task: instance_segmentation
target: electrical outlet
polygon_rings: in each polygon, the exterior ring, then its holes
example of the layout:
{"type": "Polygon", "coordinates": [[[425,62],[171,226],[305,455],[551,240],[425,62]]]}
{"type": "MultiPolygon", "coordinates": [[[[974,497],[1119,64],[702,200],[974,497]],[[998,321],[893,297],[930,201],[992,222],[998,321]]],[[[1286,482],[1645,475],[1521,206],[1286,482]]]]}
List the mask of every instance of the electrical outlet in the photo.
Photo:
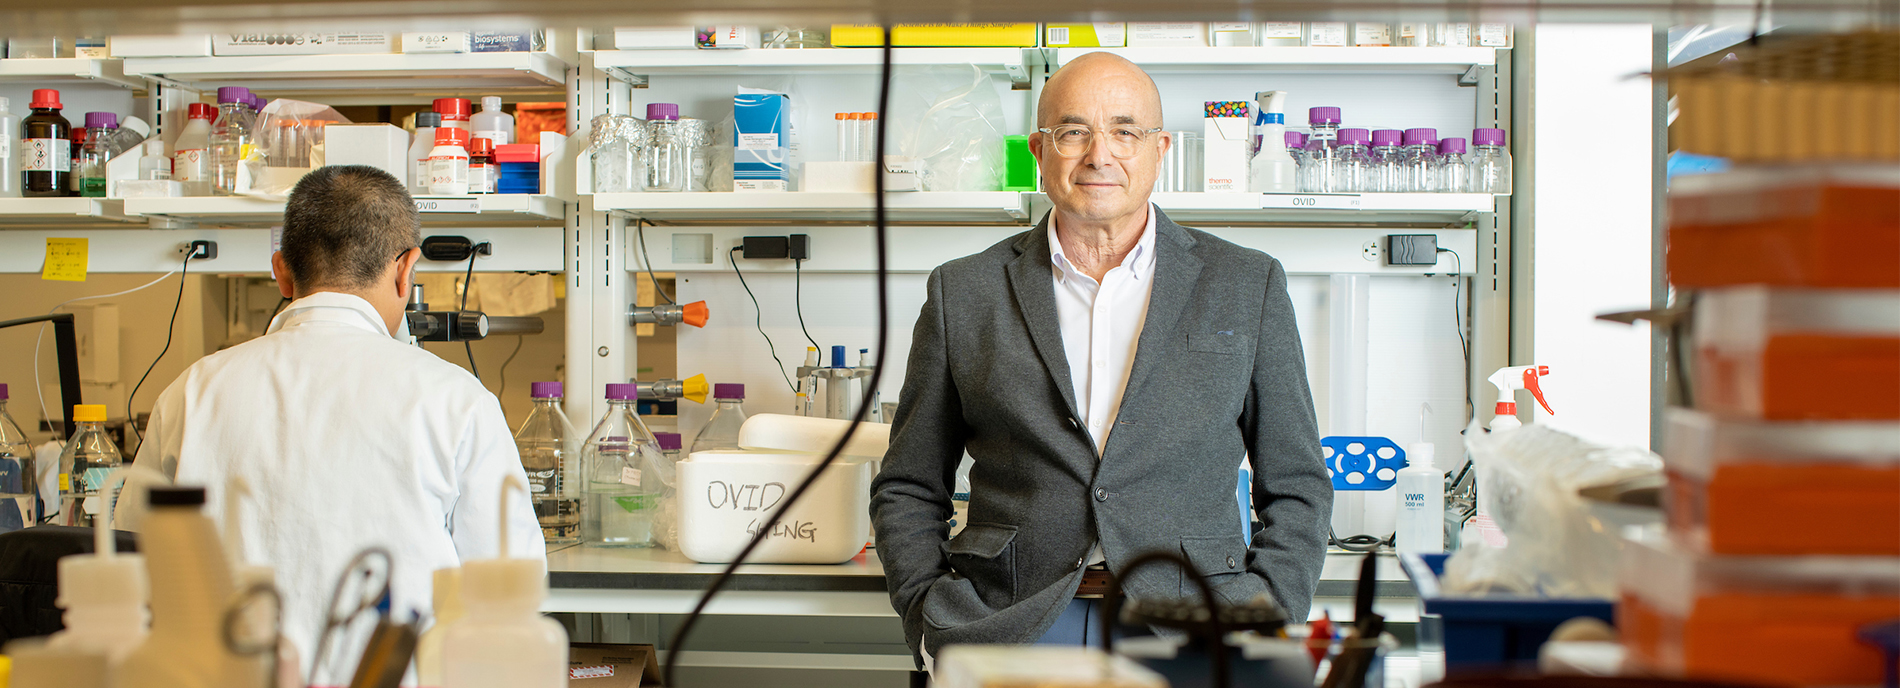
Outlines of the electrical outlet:
{"type": "Polygon", "coordinates": [[[218,254],[217,242],[208,240],[193,240],[180,246],[179,252],[186,255],[188,260],[208,260],[217,258],[218,254]]]}
{"type": "Polygon", "coordinates": [[[1367,240],[1362,246],[1362,255],[1366,261],[1378,261],[1382,251],[1381,252],[1380,240],[1367,240]]]}

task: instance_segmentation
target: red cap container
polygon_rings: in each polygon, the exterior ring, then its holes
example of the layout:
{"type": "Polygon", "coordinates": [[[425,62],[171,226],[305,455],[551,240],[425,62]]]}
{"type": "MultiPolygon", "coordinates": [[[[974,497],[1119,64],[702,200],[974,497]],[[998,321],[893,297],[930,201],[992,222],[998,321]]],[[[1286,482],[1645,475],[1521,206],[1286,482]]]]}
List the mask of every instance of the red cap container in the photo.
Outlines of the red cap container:
{"type": "Polygon", "coordinates": [[[466,146],[469,140],[467,131],[460,129],[443,127],[436,129],[436,134],[435,141],[436,145],[447,145],[466,146]]]}
{"type": "Polygon", "coordinates": [[[496,148],[496,156],[497,162],[510,163],[540,163],[539,148],[538,144],[504,144],[496,148]]]}
{"type": "Polygon", "coordinates": [[[193,119],[214,120],[217,111],[213,105],[205,103],[190,103],[188,106],[188,119],[193,119]]]}
{"type": "Polygon", "coordinates": [[[469,152],[473,156],[492,156],[494,152],[494,148],[492,140],[487,138],[474,138],[469,143],[467,147],[469,152]]]}
{"type": "Polygon", "coordinates": [[[461,98],[438,98],[433,101],[433,111],[441,115],[444,121],[470,121],[472,113],[472,105],[469,99],[461,98]]]}
{"type": "Polygon", "coordinates": [[[33,89],[30,108],[35,109],[59,109],[63,108],[58,91],[54,89],[33,89]]]}

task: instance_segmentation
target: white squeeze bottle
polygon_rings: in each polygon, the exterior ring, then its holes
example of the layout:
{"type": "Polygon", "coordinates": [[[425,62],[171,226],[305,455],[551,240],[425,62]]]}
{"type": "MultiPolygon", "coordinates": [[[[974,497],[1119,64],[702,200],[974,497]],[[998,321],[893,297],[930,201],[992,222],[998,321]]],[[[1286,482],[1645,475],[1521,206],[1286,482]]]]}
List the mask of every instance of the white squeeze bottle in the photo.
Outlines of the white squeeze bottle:
{"type": "Polygon", "coordinates": [[[20,197],[22,180],[19,165],[21,125],[19,118],[10,111],[10,99],[0,96],[0,198],[20,197]]]}
{"type": "Polygon", "coordinates": [[[512,489],[527,493],[526,485],[518,476],[505,477],[501,491],[500,558],[465,562],[462,574],[463,617],[449,626],[442,642],[443,688],[565,688],[568,682],[568,637],[561,624],[540,614],[539,607],[547,595],[545,559],[510,559],[506,502],[512,489]]]}
{"type": "Polygon", "coordinates": [[[1399,499],[1396,530],[1396,549],[1402,553],[1439,553],[1444,551],[1444,475],[1434,464],[1435,448],[1433,444],[1420,441],[1407,449],[1408,466],[1397,473],[1396,491],[1399,499]]]}
{"type": "Polygon", "coordinates": [[[211,105],[203,103],[191,103],[188,107],[189,119],[173,145],[172,180],[182,183],[182,191],[185,196],[212,196],[212,181],[210,165],[210,144],[211,122],[215,112],[211,105]]]}
{"type": "Polygon", "coordinates": [[[443,687],[443,645],[448,629],[465,616],[462,600],[461,569],[457,567],[437,569],[433,574],[433,616],[432,625],[420,635],[415,652],[415,658],[418,681],[416,685],[425,688],[443,687]]]}
{"type": "Polygon", "coordinates": [[[472,138],[487,138],[496,146],[514,143],[515,118],[503,111],[501,98],[497,96],[486,96],[481,99],[482,110],[471,117],[472,138]]]}
{"type": "MultiPolygon", "coordinates": [[[[118,554],[109,513],[95,525],[94,554],[70,554],[58,561],[59,594],[56,602],[63,610],[64,629],[47,638],[48,648],[91,651],[105,654],[108,664],[116,664],[146,638],[145,610],[147,599],[146,571],[143,557],[137,554],[118,554]]],[[[111,495],[130,469],[122,468],[113,471],[106,479],[102,494],[111,495]]]]}
{"type": "Polygon", "coordinates": [[[1298,164],[1285,147],[1284,101],[1288,93],[1284,91],[1257,92],[1256,97],[1262,110],[1262,123],[1260,133],[1260,149],[1250,163],[1249,191],[1259,193],[1293,193],[1297,191],[1298,164]]]}
{"type": "Polygon", "coordinates": [[[223,621],[236,589],[234,574],[214,524],[202,512],[206,491],[201,487],[152,487],[150,494],[150,515],[145,519],[140,544],[146,560],[150,585],[151,633],[123,660],[113,679],[117,688],[261,688],[266,682],[266,657],[236,655],[224,645],[223,621]]]}

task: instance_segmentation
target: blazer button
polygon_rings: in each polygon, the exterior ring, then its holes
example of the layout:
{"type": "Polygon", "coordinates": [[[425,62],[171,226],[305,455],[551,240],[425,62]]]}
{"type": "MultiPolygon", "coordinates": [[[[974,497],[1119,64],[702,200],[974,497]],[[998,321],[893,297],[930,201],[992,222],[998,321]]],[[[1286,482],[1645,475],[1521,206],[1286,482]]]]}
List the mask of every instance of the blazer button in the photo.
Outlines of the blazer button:
{"type": "Polygon", "coordinates": [[[1083,568],[1086,564],[1086,556],[1082,557],[1079,557],[1076,563],[1076,568],[1079,569],[1083,568]]]}
{"type": "Polygon", "coordinates": [[[1227,566],[1231,569],[1236,567],[1236,562],[1235,558],[1230,555],[1227,558],[1226,562],[1227,566]]]}
{"type": "Polygon", "coordinates": [[[1074,417],[1069,417],[1067,420],[1068,423],[1073,430],[1080,430],[1081,426],[1080,422],[1074,417]]]}
{"type": "Polygon", "coordinates": [[[1100,488],[1098,487],[1095,492],[1095,495],[1098,501],[1106,501],[1108,494],[1104,488],[1100,488]]]}

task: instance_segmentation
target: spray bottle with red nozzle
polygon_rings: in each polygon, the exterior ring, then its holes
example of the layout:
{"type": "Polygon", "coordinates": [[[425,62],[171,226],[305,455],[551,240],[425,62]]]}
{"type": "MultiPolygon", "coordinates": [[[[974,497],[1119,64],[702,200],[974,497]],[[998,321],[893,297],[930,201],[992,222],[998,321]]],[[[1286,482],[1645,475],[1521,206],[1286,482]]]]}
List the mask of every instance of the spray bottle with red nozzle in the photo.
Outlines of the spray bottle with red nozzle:
{"type": "Polygon", "coordinates": [[[1549,413],[1554,414],[1544,397],[1539,384],[1539,378],[1551,374],[1547,366],[1532,365],[1501,368],[1487,379],[1498,389],[1498,398],[1494,412],[1494,417],[1489,424],[1489,431],[1494,432],[1521,427],[1521,423],[1516,416],[1515,390],[1529,390],[1540,405],[1549,413]]]}

